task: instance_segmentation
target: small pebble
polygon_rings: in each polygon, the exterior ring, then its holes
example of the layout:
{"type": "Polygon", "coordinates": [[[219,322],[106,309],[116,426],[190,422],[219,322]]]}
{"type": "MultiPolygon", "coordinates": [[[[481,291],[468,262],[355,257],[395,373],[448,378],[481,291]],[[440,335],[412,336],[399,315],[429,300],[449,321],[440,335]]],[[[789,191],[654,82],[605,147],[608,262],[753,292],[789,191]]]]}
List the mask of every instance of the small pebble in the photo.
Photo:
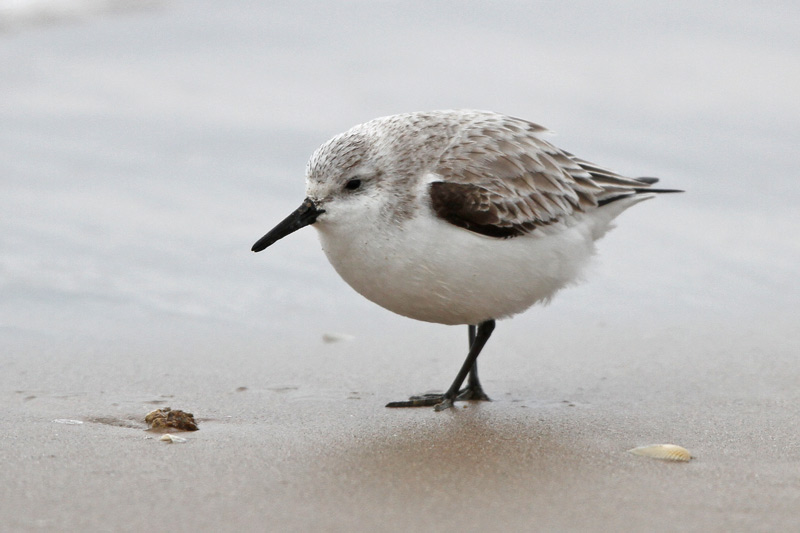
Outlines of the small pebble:
{"type": "Polygon", "coordinates": [[[187,431],[195,431],[199,429],[194,419],[193,414],[178,410],[173,410],[169,407],[153,410],[145,416],[145,422],[154,430],[163,430],[169,428],[187,431]]]}

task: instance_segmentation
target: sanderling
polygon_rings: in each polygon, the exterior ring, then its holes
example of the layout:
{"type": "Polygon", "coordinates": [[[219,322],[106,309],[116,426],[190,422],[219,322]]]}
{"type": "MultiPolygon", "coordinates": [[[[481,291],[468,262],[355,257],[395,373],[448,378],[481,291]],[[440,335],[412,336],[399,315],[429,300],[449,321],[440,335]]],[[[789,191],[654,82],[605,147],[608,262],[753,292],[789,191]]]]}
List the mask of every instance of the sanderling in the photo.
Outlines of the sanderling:
{"type": "Polygon", "coordinates": [[[323,144],[311,157],[306,171],[306,198],[300,206],[251,247],[257,253],[307,224],[317,228],[325,255],[342,278],[360,294],[388,310],[418,320],[451,325],[469,325],[469,352],[453,383],[445,393],[412,396],[409,400],[389,403],[387,407],[435,406],[436,410],[448,409],[455,400],[488,400],[478,379],[477,358],[493,331],[496,320],[522,312],[537,302],[547,302],[559,289],[575,281],[594,252],[594,242],[610,230],[612,220],[629,207],[658,193],[681,191],[653,188],[656,178],[628,178],[562,151],[545,140],[546,128],[527,121],[490,112],[467,110],[450,110],[402,114],[380,118],[358,125],[323,144]],[[467,387],[460,389],[468,375],[467,387]]]}

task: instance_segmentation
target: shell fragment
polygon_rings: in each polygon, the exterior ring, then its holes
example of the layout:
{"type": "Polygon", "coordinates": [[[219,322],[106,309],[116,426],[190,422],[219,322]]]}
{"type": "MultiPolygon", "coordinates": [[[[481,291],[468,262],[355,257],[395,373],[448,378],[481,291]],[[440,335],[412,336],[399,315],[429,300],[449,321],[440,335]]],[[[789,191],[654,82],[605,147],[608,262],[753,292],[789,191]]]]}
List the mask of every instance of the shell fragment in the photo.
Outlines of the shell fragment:
{"type": "Polygon", "coordinates": [[[159,440],[164,441],[170,443],[182,443],[187,441],[187,439],[176,435],[173,435],[168,433],[161,436],[159,440]]]}
{"type": "Polygon", "coordinates": [[[655,445],[643,446],[629,450],[630,453],[642,456],[669,461],[686,462],[692,458],[691,453],[686,449],[680,446],[672,444],[659,444],[655,445]]]}

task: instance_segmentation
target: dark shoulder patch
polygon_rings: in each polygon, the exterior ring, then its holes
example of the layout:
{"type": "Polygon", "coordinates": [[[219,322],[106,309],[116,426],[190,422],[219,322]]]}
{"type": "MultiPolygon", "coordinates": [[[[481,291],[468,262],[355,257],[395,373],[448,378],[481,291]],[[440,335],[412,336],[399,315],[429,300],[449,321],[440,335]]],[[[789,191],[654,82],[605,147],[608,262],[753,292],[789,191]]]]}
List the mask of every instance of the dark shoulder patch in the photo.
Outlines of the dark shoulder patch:
{"type": "Polygon", "coordinates": [[[506,238],[518,236],[527,233],[533,229],[533,224],[516,224],[503,219],[499,206],[491,201],[491,192],[476,185],[442,182],[432,182],[429,187],[432,208],[438,217],[454,225],[482,235],[498,238],[506,238]]]}

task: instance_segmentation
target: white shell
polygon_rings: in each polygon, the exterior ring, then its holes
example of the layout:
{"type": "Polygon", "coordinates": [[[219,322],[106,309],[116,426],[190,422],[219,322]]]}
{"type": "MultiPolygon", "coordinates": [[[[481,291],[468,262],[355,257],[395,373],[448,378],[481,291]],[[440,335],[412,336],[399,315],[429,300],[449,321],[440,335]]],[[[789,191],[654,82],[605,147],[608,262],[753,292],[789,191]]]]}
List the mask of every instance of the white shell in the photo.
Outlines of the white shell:
{"type": "Polygon", "coordinates": [[[83,421],[70,419],[56,419],[52,422],[57,423],[69,425],[80,425],[84,423],[83,421]]]}
{"type": "Polygon", "coordinates": [[[689,461],[692,457],[690,452],[686,449],[680,446],[672,444],[659,444],[657,445],[641,446],[628,451],[633,454],[670,461],[679,461],[684,462],[689,461]]]}
{"type": "Polygon", "coordinates": [[[161,435],[160,440],[163,441],[171,443],[182,443],[187,441],[187,439],[182,437],[166,433],[168,434],[161,435]]]}

